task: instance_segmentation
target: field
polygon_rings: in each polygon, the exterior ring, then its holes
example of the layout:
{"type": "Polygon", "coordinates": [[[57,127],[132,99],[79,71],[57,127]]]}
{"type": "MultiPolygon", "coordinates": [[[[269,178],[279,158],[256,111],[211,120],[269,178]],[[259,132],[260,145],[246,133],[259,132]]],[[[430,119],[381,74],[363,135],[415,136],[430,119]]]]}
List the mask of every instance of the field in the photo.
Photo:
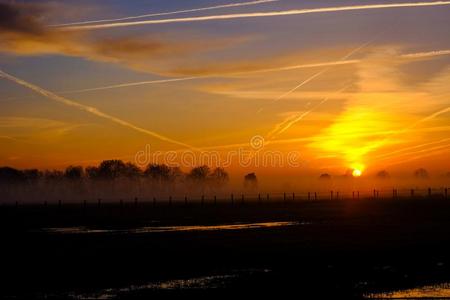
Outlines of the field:
{"type": "Polygon", "coordinates": [[[287,293],[293,291],[298,298],[310,299],[329,297],[363,298],[374,293],[450,282],[450,201],[441,197],[421,198],[299,201],[295,202],[231,203],[206,204],[158,203],[88,204],[2,206],[0,210],[2,241],[1,251],[3,280],[0,297],[25,298],[140,298],[150,296],[192,293],[203,295],[287,293]]]}

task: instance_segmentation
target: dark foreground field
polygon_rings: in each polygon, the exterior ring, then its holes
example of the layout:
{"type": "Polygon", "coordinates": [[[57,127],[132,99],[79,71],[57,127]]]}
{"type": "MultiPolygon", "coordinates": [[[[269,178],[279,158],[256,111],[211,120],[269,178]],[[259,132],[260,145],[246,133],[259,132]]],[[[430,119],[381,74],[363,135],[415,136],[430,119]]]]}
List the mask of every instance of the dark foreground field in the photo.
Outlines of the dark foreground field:
{"type": "Polygon", "coordinates": [[[188,294],[224,296],[230,294],[268,294],[287,295],[292,291],[296,298],[359,298],[372,292],[393,290],[450,281],[450,200],[424,198],[420,199],[374,200],[344,200],[288,203],[193,205],[161,205],[141,204],[89,206],[78,205],[48,206],[5,206],[0,208],[1,236],[1,297],[22,298],[125,298],[188,294]],[[189,227],[183,232],[172,226],[215,225],[270,222],[294,222],[268,225],[274,227],[237,228],[208,227],[204,230],[189,227]]]}

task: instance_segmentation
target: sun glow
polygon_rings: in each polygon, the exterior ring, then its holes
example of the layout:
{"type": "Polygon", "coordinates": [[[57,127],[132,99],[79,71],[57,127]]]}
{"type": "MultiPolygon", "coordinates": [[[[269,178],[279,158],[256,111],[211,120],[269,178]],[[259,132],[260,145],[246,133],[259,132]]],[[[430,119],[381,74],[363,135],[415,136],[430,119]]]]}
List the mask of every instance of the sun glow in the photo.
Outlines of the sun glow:
{"type": "Polygon", "coordinates": [[[362,171],[358,169],[354,169],[352,172],[353,177],[360,177],[362,175],[362,171]]]}

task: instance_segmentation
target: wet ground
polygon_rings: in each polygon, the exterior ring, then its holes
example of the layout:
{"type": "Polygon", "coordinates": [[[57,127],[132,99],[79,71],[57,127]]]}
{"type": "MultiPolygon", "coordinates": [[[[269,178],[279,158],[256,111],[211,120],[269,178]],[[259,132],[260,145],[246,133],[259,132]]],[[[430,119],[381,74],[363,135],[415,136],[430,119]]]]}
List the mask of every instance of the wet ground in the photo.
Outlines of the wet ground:
{"type": "Polygon", "coordinates": [[[177,294],[215,295],[295,293],[296,298],[387,298],[448,297],[450,275],[450,200],[422,198],[420,199],[307,201],[292,203],[266,203],[187,205],[178,204],[168,205],[137,204],[89,206],[80,205],[46,206],[5,206],[0,208],[2,273],[1,297],[22,298],[47,298],[89,299],[142,298],[177,294]]]}

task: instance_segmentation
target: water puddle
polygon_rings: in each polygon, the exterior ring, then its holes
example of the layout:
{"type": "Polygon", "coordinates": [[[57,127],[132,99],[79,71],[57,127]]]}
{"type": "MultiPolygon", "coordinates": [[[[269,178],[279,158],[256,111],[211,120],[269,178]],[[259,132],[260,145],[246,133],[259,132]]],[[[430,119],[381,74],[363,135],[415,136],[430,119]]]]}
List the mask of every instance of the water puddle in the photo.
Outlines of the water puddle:
{"type": "Polygon", "coordinates": [[[240,270],[227,275],[216,275],[200,277],[153,282],[151,283],[139,285],[133,285],[121,288],[113,288],[105,289],[95,293],[87,293],[81,294],[71,293],[68,297],[76,299],[114,299],[120,297],[125,297],[133,293],[138,294],[147,291],[194,290],[200,290],[224,288],[233,280],[242,276],[246,276],[258,273],[267,273],[271,271],[267,269],[251,269],[247,270],[240,270]]]}
{"type": "Polygon", "coordinates": [[[419,287],[411,289],[395,291],[386,293],[376,293],[364,296],[367,299],[450,299],[450,283],[443,283],[445,284],[432,285],[419,287]]]}
{"type": "Polygon", "coordinates": [[[245,230],[267,228],[293,226],[310,224],[305,222],[263,222],[261,223],[253,223],[233,224],[211,225],[178,226],[151,226],[129,229],[93,229],[86,227],[73,227],[51,228],[46,228],[42,230],[44,232],[58,234],[103,234],[107,233],[124,234],[135,234],[152,233],[175,232],[198,231],[214,231],[237,230],[245,230]]]}

